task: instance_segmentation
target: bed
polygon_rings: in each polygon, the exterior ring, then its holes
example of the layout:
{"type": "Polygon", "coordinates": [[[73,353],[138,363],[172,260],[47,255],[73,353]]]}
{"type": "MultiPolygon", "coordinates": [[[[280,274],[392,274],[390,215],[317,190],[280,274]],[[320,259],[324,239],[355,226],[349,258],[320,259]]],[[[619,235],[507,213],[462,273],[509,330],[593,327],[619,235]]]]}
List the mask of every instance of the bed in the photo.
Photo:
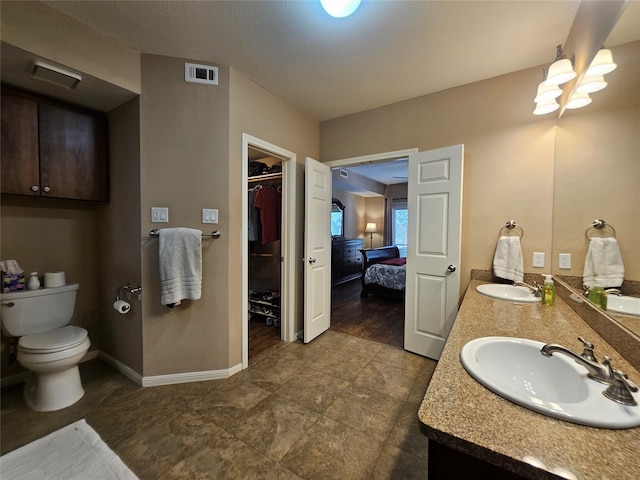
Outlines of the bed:
{"type": "Polygon", "coordinates": [[[404,297],[406,277],[406,258],[400,256],[397,246],[386,246],[372,249],[365,249],[361,250],[363,258],[363,270],[361,279],[362,285],[361,298],[366,298],[371,294],[389,296],[400,298],[404,297]]]}

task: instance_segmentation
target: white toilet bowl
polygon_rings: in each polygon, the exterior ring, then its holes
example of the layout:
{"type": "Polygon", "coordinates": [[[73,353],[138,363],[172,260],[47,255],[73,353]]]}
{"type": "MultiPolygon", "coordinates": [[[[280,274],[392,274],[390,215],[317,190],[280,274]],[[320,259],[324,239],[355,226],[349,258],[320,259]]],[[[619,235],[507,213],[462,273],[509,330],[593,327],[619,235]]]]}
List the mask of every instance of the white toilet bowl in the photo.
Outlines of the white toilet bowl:
{"type": "Polygon", "coordinates": [[[86,329],[69,325],[74,309],[78,284],[68,284],[63,286],[16,292],[1,293],[0,321],[3,333],[10,337],[18,337],[17,361],[32,374],[24,389],[24,398],[30,408],[37,411],[55,411],[72,405],[84,395],[78,368],[78,364],[89,348],[90,342],[86,329]]]}
{"type": "Polygon", "coordinates": [[[36,411],[53,411],[68,407],[78,401],[84,394],[79,373],[78,364],[89,349],[90,343],[86,330],[75,326],[67,326],[52,331],[21,337],[18,344],[17,360],[22,366],[35,374],[30,379],[25,386],[24,393],[25,401],[30,408],[36,411]]]}

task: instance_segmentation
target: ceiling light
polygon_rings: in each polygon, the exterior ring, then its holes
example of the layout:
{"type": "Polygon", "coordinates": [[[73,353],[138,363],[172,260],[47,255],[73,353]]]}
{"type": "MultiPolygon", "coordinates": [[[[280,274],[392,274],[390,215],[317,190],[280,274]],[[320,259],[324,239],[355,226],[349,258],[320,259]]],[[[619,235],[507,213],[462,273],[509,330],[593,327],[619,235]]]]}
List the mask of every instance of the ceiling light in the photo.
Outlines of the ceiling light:
{"type": "Polygon", "coordinates": [[[611,50],[603,48],[601,48],[596,55],[588,69],[585,76],[599,75],[603,75],[609,73],[614,70],[617,66],[613,61],[612,57],[611,50]]]}
{"type": "Polygon", "coordinates": [[[555,98],[539,102],[536,105],[536,107],[533,113],[535,115],[542,115],[550,113],[556,111],[559,107],[559,105],[555,99],[555,98]]]}
{"type": "Polygon", "coordinates": [[[555,84],[551,85],[547,85],[545,82],[548,72],[548,68],[544,66],[543,73],[543,80],[538,86],[537,93],[534,102],[539,103],[548,100],[554,99],[562,95],[562,90],[555,84]]]}
{"type": "Polygon", "coordinates": [[[563,55],[562,45],[557,45],[557,55],[555,60],[549,68],[546,82],[549,86],[551,84],[559,85],[567,82],[573,79],[577,75],[573,68],[571,61],[563,55]]]}
{"type": "Polygon", "coordinates": [[[583,93],[575,92],[571,97],[567,103],[565,107],[568,109],[578,109],[590,104],[592,100],[588,94],[589,93],[583,93]]]}
{"type": "Polygon", "coordinates": [[[603,89],[607,86],[607,83],[602,75],[594,75],[592,76],[585,76],[578,86],[576,91],[579,93],[591,93],[599,91],[603,89]]]}
{"type": "Polygon", "coordinates": [[[323,8],[330,15],[337,18],[341,18],[346,17],[354,13],[360,4],[362,0],[320,0],[323,8]]]}

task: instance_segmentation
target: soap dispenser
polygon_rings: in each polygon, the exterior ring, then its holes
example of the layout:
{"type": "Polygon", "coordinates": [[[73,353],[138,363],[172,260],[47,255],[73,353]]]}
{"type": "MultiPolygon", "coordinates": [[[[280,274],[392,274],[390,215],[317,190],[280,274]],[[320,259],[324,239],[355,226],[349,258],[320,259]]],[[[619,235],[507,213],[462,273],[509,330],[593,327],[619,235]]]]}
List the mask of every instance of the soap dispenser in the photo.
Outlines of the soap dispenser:
{"type": "Polygon", "coordinates": [[[542,305],[554,305],[556,293],[555,288],[551,274],[542,274],[545,278],[542,290],[542,305]]]}

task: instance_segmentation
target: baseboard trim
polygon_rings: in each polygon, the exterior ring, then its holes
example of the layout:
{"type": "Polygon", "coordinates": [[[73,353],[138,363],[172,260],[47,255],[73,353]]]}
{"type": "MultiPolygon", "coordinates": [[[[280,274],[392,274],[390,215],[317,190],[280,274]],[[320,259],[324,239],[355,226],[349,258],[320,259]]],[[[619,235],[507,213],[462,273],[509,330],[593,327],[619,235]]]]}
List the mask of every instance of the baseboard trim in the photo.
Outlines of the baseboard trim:
{"type": "Polygon", "coordinates": [[[128,378],[138,385],[142,387],[142,376],[132,369],[118,360],[108,354],[104,352],[100,351],[99,356],[101,359],[128,378]]]}
{"type": "MultiPolygon", "coordinates": [[[[80,363],[92,360],[98,357],[138,385],[143,387],[147,387],[176,384],[204,381],[223,379],[229,378],[233,375],[242,371],[242,364],[240,363],[227,369],[197,372],[151,376],[142,376],[126,365],[109,355],[99,350],[93,350],[86,353],[80,363]]],[[[25,383],[28,379],[31,373],[26,371],[15,374],[0,379],[0,388],[20,383],[25,383]]]]}
{"type": "Polygon", "coordinates": [[[225,379],[243,370],[241,363],[227,369],[196,372],[190,372],[177,374],[173,374],[150,376],[142,377],[142,386],[144,387],[168,385],[204,381],[225,379]]]}

